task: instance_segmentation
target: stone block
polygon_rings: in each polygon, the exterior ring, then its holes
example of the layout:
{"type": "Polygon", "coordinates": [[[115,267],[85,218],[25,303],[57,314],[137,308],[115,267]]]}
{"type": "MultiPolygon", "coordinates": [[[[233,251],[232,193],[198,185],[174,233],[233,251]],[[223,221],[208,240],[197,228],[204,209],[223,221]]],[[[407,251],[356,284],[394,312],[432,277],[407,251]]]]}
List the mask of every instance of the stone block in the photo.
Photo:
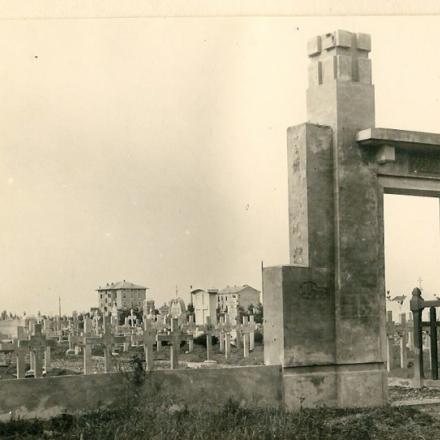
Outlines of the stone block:
{"type": "Polygon", "coordinates": [[[297,266],[310,267],[327,267],[329,260],[333,258],[333,196],[332,187],[333,181],[332,132],[331,128],[310,124],[304,124],[288,128],[287,137],[288,159],[289,218],[290,263],[297,266]]]}
{"type": "Polygon", "coordinates": [[[380,147],[376,153],[376,161],[380,164],[384,164],[388,162],[394,162],[396,158],[395,155],[395,147],[393,146],[388,145],[384,145],[380,147]]]}
{"type": "Polygon", "coordinates": [[[352,46],[352,38],[353,34],[350,32],[342,30],[337,30],[335,33],[336,46],[340,47],[344,47],[348,48],[352,46]]]}
{"type": "Polygon", "coordinates": [[[271,305],[265,318],[264,346],[265,365],[275,365],[280,364],[284,367],[297,367],[334,364],[335,360],[334,309],[334,289],[332,277],[317,270],[292,266],[280,266],[263,269],[264,289],[264,302],[271,305]]]}
{"type": "Polygon", "coordinates": [[[308,71],[308,82],[309,86],[317,86],[321,84],[322,82],[322,68],[320,60],[309,64],[308,71]]]}
{"type": "Polygon", "coordinates": [[[367,58],[358,58],[357,63],[358,61],[358,80],[360,83],[367,84],[371,84],[372,82],[372,73],[371,60],[367,58]]]}
{"type": "Polygon", "coordinates": [[[357,36],[357,49],[360,50],[370,52],[371,50],[371,36],[368,34],[362,33],[358,33],[357,36]]]}
{"type": "Polygon", "coordinates": [[[318,55],[321,51],[321,38],[320,36],[316,36],[308,41],[307,46],[307,52],[309,56],[313,56],[318,55]]]}
{"type": "Polygon", "coordinates": [[[292,410],[296,410],[324,405],[330,407],[365,407],[382,406],[387,404],[387,374],[382,364],[361,365],[342,365],[314,366],[298,368],[287,368],[283,369],[284,398],[286,406],[292,410]]]}
{"type": "Polygon", "coordinates": [[[302,408],[311,408],[324,405],[327,407],[337,407],[337,378],[335,366],[323,367],[315,367],[305,368],[286,368],[283,372],[284,394],[284,400],[287,408],[294,411],[300,410],[302,408]]]}
{"type": "Polygon", "coordinates": [[[353,60],[351,56],[341,55],[337,55],[336,58],[336,76],[338,80],[347,81],[351,81],[353,80],[352,69],[352,64],[353,60]]]}
{"type": "Polygon", "coordinates": [[[335,47],[336,45],[335,33],[326,33],[322,40],[322,49],[325,50],[329,50],[335,47]]]}
{"type": "Polygon", "coordinates": [[[336,77],[335,72],[336,74],[336,59],[335,55],[330,57],[326,58],[322,61],[322,83],[328,83],[334,81],[335,77],[336,77]]]}

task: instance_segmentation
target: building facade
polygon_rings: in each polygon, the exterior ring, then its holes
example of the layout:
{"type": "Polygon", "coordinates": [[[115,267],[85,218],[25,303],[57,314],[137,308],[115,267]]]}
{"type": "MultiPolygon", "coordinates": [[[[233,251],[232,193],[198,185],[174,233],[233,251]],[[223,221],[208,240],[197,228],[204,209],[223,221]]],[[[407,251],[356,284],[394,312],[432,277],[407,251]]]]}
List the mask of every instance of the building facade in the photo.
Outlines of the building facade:
{"type": "Polygon", "coordinates": [[[209,317],[212,324],[217,324],[217,316],[216,312],[217,306],[217,299],[218,289],[210,289],[206,290],[200,289],[196,289],[191,291],[191,301],[194,307],[195,321],[195,325],[204,325],[206,322],[206,318],[209,317]]]}
{"type": "Polygon", "coordinates": [[[103,287],[99,287],[97,290],[99,297],[99,309],[103,314],[110,313],[115,305],[118,310],[142,309],[144,302],[146,299],[146,292],[147,288],[139,285],[134,284],[125,280],[114,283],[108,283],[103,287]]]}
{"type": "Polygon", "coordinates": [[[217,299],[220,312],[226,313],[226,312],[230,313],[241,306],[246,312],[250,305],[257,306],[260,301],[260,291],[246,284],[239,286],[228,286],[219,291],[217,299]]]}

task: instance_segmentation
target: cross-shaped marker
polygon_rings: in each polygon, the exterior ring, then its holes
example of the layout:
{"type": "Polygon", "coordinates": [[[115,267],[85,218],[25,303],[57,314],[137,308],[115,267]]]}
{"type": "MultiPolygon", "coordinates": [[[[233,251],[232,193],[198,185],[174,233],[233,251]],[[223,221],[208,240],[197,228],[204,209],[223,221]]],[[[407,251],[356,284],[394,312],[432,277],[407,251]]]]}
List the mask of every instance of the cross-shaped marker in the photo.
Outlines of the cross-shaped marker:
{"type": "Polygon", "coordinates": [[[42,324],[33,324],[32,334],[29,339],[29,343],[28,344],[31,358],[33,358],[33,362],[34,377],[37,378],[42,376],[42,369],[43,365],[42,361],[47,347],[51,345],[55,345],[55,341],[51,341],[46,339],[46,338],[42,333],[42,324]]]}
{"type": "Polygon", "coordinates": [[[243,323],[241,327],[241,332],[243,336],[243,342],[244,358],[248,358],[249,356],[249,351],[250,347],[249,340],[249,336],[252,329],[250,325],[249,326],[248,318],[247,316],[243,316],[242,321],[243,319],[243,323]]]}
{"type": "Polygon", "coordinates": [[[171,329],[170,333],[165,335],[161,334],[157,335],[158,342],[165,341],[169,342],[171,344],[170,351],[170,369],[178,369],[178,357],[180,349],[180,345],[181,341],[187,341],[192,339],[192,335],[185,334],[181,332],[178,326],[178,319],[174,317],[171,321],[171,329]]]}
{"type": "Polygon", "coordinates": [[[156,330],[152,324],[151,320],[147,319],[144,322],[143,341],[145,356],[145,367],[148,372],[153,369],[154,362],[153,359],[153,345],[156,340],[156,330]]]}
{"type": "Polygon", "coordinates": [[[18,336],[13,341],[8,343],[2,342],[0,344],[0,352],[14,352],[16,357],[16,371],[17,379],[25,378],[26,365],[25,364],[25,356],[29,349],[29,340],[25,337],[24,332],[24,327],[19,326],[17,329],[18,336]]]}
{"type": "Polygon", "coordinates": [[[126,340],[125,336],[113,336],[111,332],[111,325],[110,321],[108,317],[104,317],[104,332],[102,336],[100,341],[104,348],[104,357],[105,371],[106,373],[111,372],[112,368],[112,348],[113,344],[119,343],[123,344],[126,340]]]}
{"type": "Polygon", "coordinates": [[[212,336],[214,335],[215,329],[211,322],[211,320],[209,316],[207,316],[206,319],[206,323],[203,328],[206,335],[206,341],[207,357],[207,361],[209,361],[211,356],[212,346],[212,336]]]}

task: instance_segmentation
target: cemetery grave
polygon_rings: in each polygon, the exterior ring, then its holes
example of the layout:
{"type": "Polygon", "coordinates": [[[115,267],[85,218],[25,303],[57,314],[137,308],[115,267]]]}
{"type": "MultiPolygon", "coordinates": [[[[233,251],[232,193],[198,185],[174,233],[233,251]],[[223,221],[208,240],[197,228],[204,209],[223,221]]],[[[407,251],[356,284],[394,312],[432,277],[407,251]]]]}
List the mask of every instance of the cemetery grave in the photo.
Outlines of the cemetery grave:
{"type": "MultiPolygon", "coordinates": [[[[42,369],[37,371],[37,376],[42,374],[43,356],[50,356],[50,365],[44,368],[44,376],[55,376],[73,374],[93,374],[114,371],[125,371],[132,368],[133,357],[141,359],[146,369],[202,368],[211,365],[218,367],[236,365],[263,365],[263,347],[261,343],[254,344],[254,335],[257,330],[256,325],[249,325],[248,318],[243,318],[243,325],[237,324],[233,326],[229,323],[229,317],[224,317],[215,327],[208,319],[205,326],[195,326],[190,316],[189,321],[168,320],[160,315],[155,322],[146,318],[143,325],[137,324],[132,320],[129,326],[112,326],[106,318],[99,326],[96,321],[92,332],[91,321],[87,320],[81,332],[78,325],[70,325],[62,338],[53,338],[41,332],[41,324],[32,324],[37,330],[41,351],[47,344],[50,349],[38,357],[38,364],[42,369]],[[235,329],[245,328],[244,342],[232,346],[230,333],[235,329]],[[179,347],[178,360],[176,360],[175,347],[179,347]],[[202,343],[194,343],[195,334],[202,343]],[[250,350],[251,336],[254,347],[250,350]]],[[[20,364],[21,377],[31,369],[31,349],[35,336],[24,335],[24,329],[19,329],[19,336],[9,344],[3,343],[0,347],[3,351],[4,367],[0,366],[0,380],[15,378],[17,369],[16,352],[24,357],[20,364]]]]}

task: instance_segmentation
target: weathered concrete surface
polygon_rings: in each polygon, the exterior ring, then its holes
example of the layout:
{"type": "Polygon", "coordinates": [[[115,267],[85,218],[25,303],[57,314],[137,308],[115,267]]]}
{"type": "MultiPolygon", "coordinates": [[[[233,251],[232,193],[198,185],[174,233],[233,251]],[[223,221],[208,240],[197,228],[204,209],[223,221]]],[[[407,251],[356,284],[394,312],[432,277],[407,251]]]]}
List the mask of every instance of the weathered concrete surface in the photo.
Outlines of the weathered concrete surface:
{"type": "Polygon", "coordinates": [[[283,377],[285,398],[285,403],[289,408],[294,409],[324,405],[331,407],[354,407],[377,406],[383,405],[387,394],[386,383],[386,372],[382,364],[361,364],[357,365],[349,365],[313,366],[284,369],[283,377]]]}
{"type": "Polygon", "coordinates": [[[384,369],[385,349],[385,301],[383,235],[383,192],[378,180],[376,163],[369,160],[372,156],[356,143],[356,134],[361,130],[374,127],[374,88],[371,83],[370,40],[368,35],[338,31],[314,38],[309,45],[310,66],[307,99],[308,124],[291,128],[288,132],[290,259],[292,265],[265,269],[263,273],[265,303],[277,305],[278,320],[273,323],[267,319],[269,326],[265,344],[270,344],[264,363],[272,364],[280,360],[284,368],[284,382],[285,402],[295,408],[302,395],[309,406],[323,403],[338,406],[381,405],[387,402],[387,383],[384,369]],[[277,359],[276,352],[279,348],[283,352],[277,359]]]}
{"type": "Polygon", "coordinates": [[[230,397],[243,405],[278,406],[282,401],[281,371],[280,367],[251,366],[216,369],[164,371],[152,371],[142,385],[134,385],[127,374],[117,373],[91,375],[65,376],[36,379],[8,380],[0,381],[0,420],[9,420],[11,416],[25,418],[48,418],[64,413],[72,414],[94,410],[116,404],[132,396],[135,390],[144,396],[154,396],[163,395],[189,407],[222,406],[230,397]]]}
{"type": "Polygon", "coordinates": [[[271,305],[265,308],[264,356],[266,365],[280,364],[284,367],[300,366],[331,365],[335,363],[335,334],[333,286],[326,284],[326,280],[319,272],[315,272],[310,269],[292,266],[264,268],[264,302],[271,305]]]}

